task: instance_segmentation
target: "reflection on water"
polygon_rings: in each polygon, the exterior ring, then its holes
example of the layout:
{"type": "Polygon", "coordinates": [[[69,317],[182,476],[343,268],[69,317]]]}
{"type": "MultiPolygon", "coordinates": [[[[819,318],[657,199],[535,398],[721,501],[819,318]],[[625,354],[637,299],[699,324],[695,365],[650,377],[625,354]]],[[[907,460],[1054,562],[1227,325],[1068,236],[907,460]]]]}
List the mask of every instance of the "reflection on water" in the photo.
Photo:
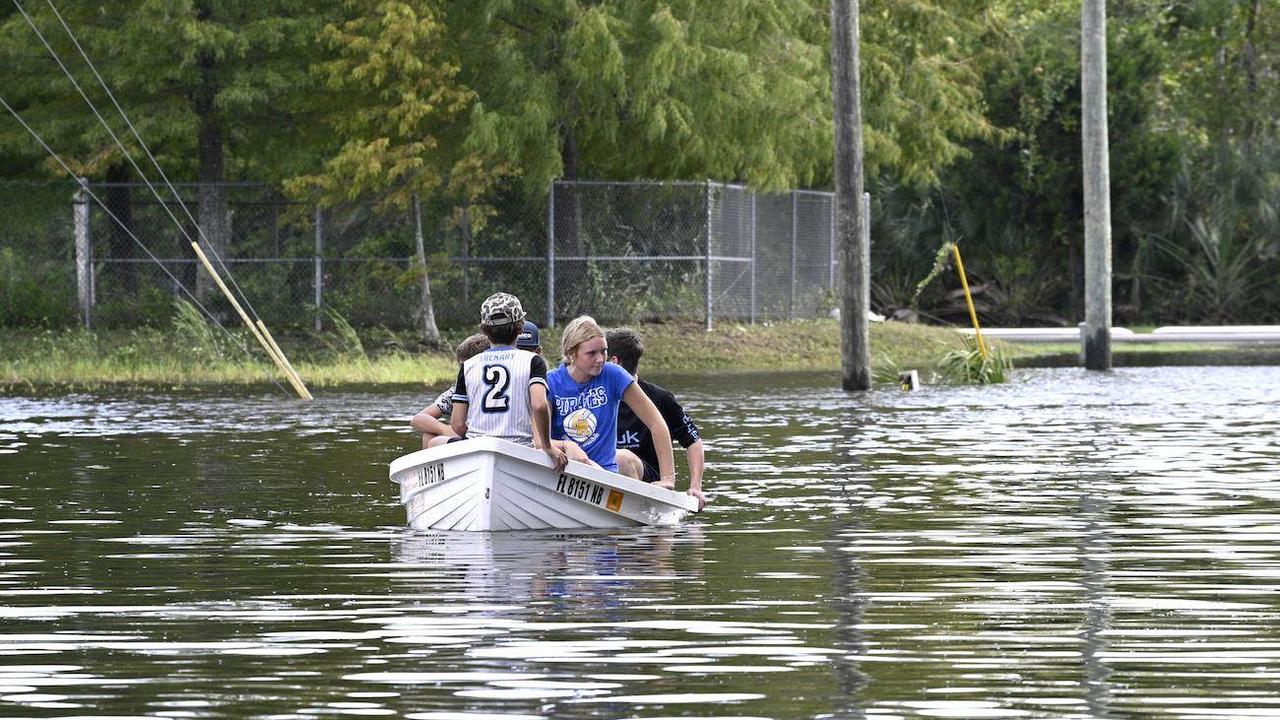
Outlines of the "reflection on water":
{"type": "Polygon", "coordinates": [[[268,393],[29,396],[0,398],[0,716],[233,717],[405,716],[414,718],[623,717],[1134,717],[1209,718],[1280,715],[1280,562],[1279,368],[1167,368],[1092,374],[1071,370],[1023,372],[1007,386],[844,395],[829,377],[771,376],[671,382],[707,432],[713,506],[679,527],[596,533],[460,534],[410,532],[386,474],[386,462],[415,444],[405,422],[427,393],[334,392],[307,406],[268,393]]]}

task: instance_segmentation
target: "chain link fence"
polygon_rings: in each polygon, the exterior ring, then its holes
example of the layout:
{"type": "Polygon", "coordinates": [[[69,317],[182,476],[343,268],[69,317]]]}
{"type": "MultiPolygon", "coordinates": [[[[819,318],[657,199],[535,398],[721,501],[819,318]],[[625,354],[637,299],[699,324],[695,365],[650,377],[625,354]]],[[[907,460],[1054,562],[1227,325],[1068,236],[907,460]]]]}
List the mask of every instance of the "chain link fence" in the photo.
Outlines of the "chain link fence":
{"type": "MultiPolygon", "coordinates": [[[[190,241],[202,238],[197,228],[199,203],[197,185],[175,185],[179,201],[164,187],[153,193],[147,185],[126,183],[91,183],[73,199],[73,215],[77,217],[77,255],[82,277],[89,277],[88,308],[81,310],[97,325],[113,327],[155,323],[170,317],[175,297],[196,298],[217,316],[228,320],[231,311],[215,293],[192,250],[190,241]]],[[[226,184],[219,187],[227,198],[230,238],[220,257],[228,278],[239,287],[266,323],[279,323],[298,314],[308,301],[311,257],[310,219],[304,206],[288,202],[267,186],[252,184],[226,184]]]]}
{"type": "Polygon", "coordinates": [[[64,326],[76,322],[76,269],[73,244],[73,217],[66,206],[76,188],[72,182],[33,182],[11,181],[0,183],[0,326],[64,326]]]}
{"type": "Polygon", "coordinates": [[[554,298],[553,313],[545,321],[589,313],[608,323],[643,319],[702,319],[709,328],[715,318],[749,321],[822,316],[835,307],[837,273],[833,193],[806,191],[758,193],[743,186],[708,182],[610,182],[560,181],[553,183],[549,205],[548,297],[554,298]]]}
{"type": "MultiPolygon", "coordinates": [[[[412,207],[389,208],[361,205],[324,209],[288,200],[271,187],[257,184],[225,184],[230,238],[220,255],[227,276],[270,327],[322,329],[332,311],[357,327],[382,326],[397,329],[413,328],[418,317],[421,275],[416,266],[416,225],[412,207]]],[[[199,237],[190,214],[199,219],[198,185],[176,185],[182,204],[162,189],[157,197],[145,184],[94,184],[74,199],[69,217],[82,217],[82,264],[88,266],[88,304],[81,312],[98,325],[115,327],[160,322],[171,316],[174,297],[195,297],[221,319],[230,319],[231,310],[210,286],[189,244],[199,237]]],[[[522,256],[532,247],[546,246],[542,212],[500,192],[494,203],[456,206],[425,202],[421,206],[423,236],[436,321],[447,328],[474,324],[479,301],[495,288],[511,289],[530,299],[531,311],[542,312],[545,255],[522,256]],[[478,257],[472,248],[484,248],[478,257]]]]}
{"type": "MultiPolygon", "coordinates": [[[[510,187],[483,203],[423,202],[420,211],[435,318],[442,328],[474,325],[479,302],[492,291],[505,290],[521,297],[531,318],[546,326],[586,313],[608,324],[649,320],[756,321],[824,315],[834,306],[836,269],[833,195],[821,192],[756,193],[742,186],[705,182],[555,182],[546,197],[531,198],[510,187]]],[[[100,328],[163,323],[172,315],[174,298],[195,294],[217,317],[230,321],[232,312],[210,286],[189,245],[197,235],[199,187],[176,185],[182,204],[141,184],[91,183],[83,193],[73,183],[0,184],[0,198],[23,210],[0,221],[0,263],[30,275],[24,285],[0,273],[0,292],[8,308],[28,308],[0,318],[4,324],[32,324],[29,315],[44,313],[47,324],[71,324],[78,314],[100,328]]],[[[230,238],[220,257],[230,276],[266,323],[274,327],[321,329],[332,310],[357,326],[416,327],[422,274],[417,270],[413,208],[378,208],[366,205],[322,210],[286,199],[273,187],[259,184],[225,184],[230,238]]]]}

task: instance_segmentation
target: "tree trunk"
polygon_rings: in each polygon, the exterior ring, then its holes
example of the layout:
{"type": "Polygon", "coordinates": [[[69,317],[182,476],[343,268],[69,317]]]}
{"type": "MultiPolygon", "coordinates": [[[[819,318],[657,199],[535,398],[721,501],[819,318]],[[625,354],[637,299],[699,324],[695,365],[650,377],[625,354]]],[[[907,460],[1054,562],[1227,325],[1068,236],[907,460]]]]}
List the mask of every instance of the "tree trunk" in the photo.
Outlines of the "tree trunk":
{"type": "MultiPolygon", "coordinates": [[[[1258,20],[1261,12],[1261,0],[1254,0],[1250,5],[1246,22],[1246,32],[1241,54],[1241,62],[1245,75],[1245,92],[1249,108],[1256,107],[1256,98],[1259,89],[1257,48],[1255,43],[1258,20]]],[[[1242,133],[1246,144],[1246,150],[1251,149],[1252,142],[1258,130],[1254,112],[1247,112],[1245,118],[1245,126],[1242,133]]]]}
{"type": "Polygon", "coordinates": [[[1146,287],[1146,278],[1151,271],[1151,260],[1153,240],[1144,232],[1131,227],[1129,233],[1135,237],[1132,243],[1134,249],[1130,266],[1130,292],[1129,302],[1132,308],[1130,323],[1140,323],[1144,320],[1145,304],[1145,295],[1150,294],[1146,287]]]}
{"type": "Polygon", "coordinates": [[[423,336],[424,341],[430,345],[438,345],[440,341],[440,334],[435,320],[430,281],[426,263],[425,245],[419,197],[415,192],[412,198],[415,240],[416,248],[416,261],[421,273],[421,285],[420,304],[418,314],[422,324],[423,336]]]}
{"type": "Polygon", "coordinates": [[[105,193],[105,204],[110,213],[108,220],[110,229],[107,256],[113,259],[127,261],[115,264],[114,273],[119,280],[119,291],[131,300],[137,296],[137,264],[131,261],[138,257],[138,246],[131,234],[133,230],[132,205],[132,189],[124,185],[132,180],[130,168],[125,163],[108,167],[105,178],[108,184],[105,193]]]}
{"type": "Polygon", "coordinates": [[[462,212],[462,221],[461,226],[463,250],[463,308],[471,308],[470,283],[470,272],[472,240],[470,218],[470,201],[464,201],[462,212]]]}
{"type": "MultiPolygon", "coordinates": [[[[231,226],[225,185],[224,140],[222,125],[215,106],[218,84],[215,74],[216,61],[211,53],[202,53],[198,59],[201,76],[201,82],[192,101],[198,124],[198,220],[201,232],[195,237],[205,249],[215,267],[221,271],[221,264],[213,256],[226,258],[230,250],[231,226]]],[[[211,278],[202,272],[197,275],[197,296],[203,301],[214,293],[216,286],[211,278]]],[[[211,13],[207,3],[202,2],[197,5],[197,16],[203,20],[209,19],[211,13]]],[[[220,318],[225,318],[226,312],[214,312],[220,318]]]]}
{"type": "MultiPolygon", "coordinates": [[[[584,256],[583,231],[583,220],[581,196],[581,188],[576,184],[572,184],[561,205],[556,208],[559,215],[571,219],[571,223],[557,223],[558,235],[557,240],[563,237],[564,241],[558,249],[567,255],[578,257],[584,256]]],[[[571,181],[578,180],[578,150],[574,133],[566,121],[562,131],[562,150],[563,179],[571,181]]]]}

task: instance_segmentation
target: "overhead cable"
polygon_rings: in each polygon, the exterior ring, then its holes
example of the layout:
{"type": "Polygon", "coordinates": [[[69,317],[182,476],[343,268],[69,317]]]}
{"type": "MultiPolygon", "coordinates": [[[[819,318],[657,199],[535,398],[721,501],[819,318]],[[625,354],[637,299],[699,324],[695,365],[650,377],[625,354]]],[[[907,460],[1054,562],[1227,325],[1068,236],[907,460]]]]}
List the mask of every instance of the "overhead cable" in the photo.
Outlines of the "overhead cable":
{"type": "MultiPolygon", "coordinates": [[[[0,105],[14,117],[17,121],[57,163],[67,175],[76,180],[83,191],[101,207],[106,213],[142,250],[157,265],[206,317],[213,319],[213,315],[199,300],[146,246],[134,233],[131,228],[120,220],[110,208],[85,182],[81,181],[66,163],[4,98],[0,95],[0,105]]],[[[219,323],[213,323],[224,333],[252,360],[257,361],[244,344],[219,323]]],[[[268,374],[268,378],[282,391],[287,392],[274,377],[268,374]]]]}
{"type": "MultiPolygon", "coordinates": [[[[260,321],[260,317],[246,295],[239,286],[233,275],[223,261],[215,245],[209,241],[203,230],[174,186],[169,179],[130,119],[65,20],[51,0],[45,0],[75,47],[140,146],[203,241],[206,248],[223,272],[230,280],[233,288],[254,319],[260,321]]],[[[179,225],[188,241],[192,240],[178,220],[173,215],[142,172],[130,157],[130,162],[170,216],[179,225]]],[[[117,138],[117,144],[128,158],[128,153],[117,138]]],[[[49,44],[45,43],[46,48],[58,59],[49,44]]],[[[87,96],[81,91],[81,96],[93,107],[87,96]]],[[[75,81],[63,65],[64,70],[75,85],[75,81]]],[[[39,36],[39,30],[32,24],[33,28],[39,36]]]]}

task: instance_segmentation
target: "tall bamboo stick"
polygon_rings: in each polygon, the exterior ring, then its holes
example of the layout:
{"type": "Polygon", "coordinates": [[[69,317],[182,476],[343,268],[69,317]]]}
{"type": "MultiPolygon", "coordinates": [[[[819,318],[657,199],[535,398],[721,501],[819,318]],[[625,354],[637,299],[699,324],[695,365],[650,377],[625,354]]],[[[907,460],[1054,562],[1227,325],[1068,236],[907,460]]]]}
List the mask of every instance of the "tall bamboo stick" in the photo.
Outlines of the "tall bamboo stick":
{"type": "Polygon", "coordinates": [[[300,398],[309,400],[313,398],[301,380],[287,363],[282,354],[278,355],[261,331],[254,324],[249,318],[239,303],[231,293],[204,253],[197,242],[192,241],[191,245],[199,258],[214,281],[256,339],[284,374],[300,398]]]}

